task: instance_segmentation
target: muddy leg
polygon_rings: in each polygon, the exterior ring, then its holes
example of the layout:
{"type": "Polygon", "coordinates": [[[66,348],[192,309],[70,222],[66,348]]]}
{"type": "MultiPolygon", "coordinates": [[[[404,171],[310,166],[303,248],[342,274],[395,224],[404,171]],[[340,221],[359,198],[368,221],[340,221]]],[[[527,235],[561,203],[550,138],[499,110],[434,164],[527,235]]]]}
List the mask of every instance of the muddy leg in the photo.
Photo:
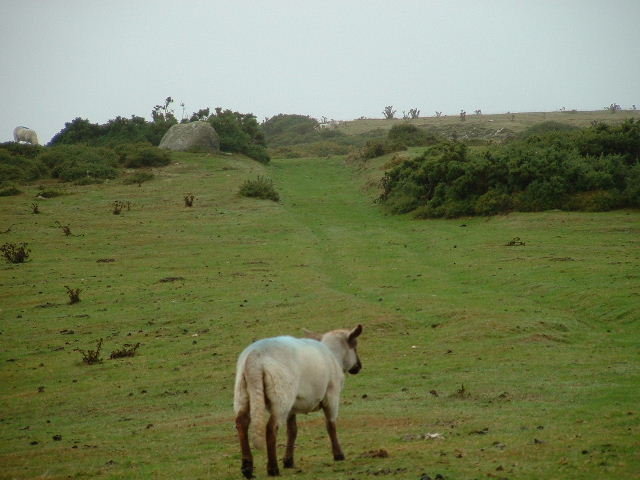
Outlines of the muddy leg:
{"type": "Polygon", "coordinates": [[[336,425],[335,420],[331,418],[329,413],[327,409],[324,409],[325,416],[326,420],[326,427],[331,441],[332,449],[334,460],[339,461],[344,460],[345,458],[338,440],[337,436],[336,425]]]}
{"type": "Polygon", "coordinates": [[[272,414],[267,425],[266,434],[266,441],[268,461],[267,466],[267,472],[269,476],[279,476],[279,469],[277,461],[277,454],[276,450],[277,442],[276,443],[278,427],[275,416],[272,414]]]}
{"type": "Polygon", "coordinates": [[[253,460],[250,448],[248,434],[248,429],[250,421],[250,416],[248,411],[244,411],[239,413],[236,418],[236,426],[241,447],[242,461],[241,471],[245,478],[249,479],[253,478],[253,460]]]}
{"type": "Polygon", "coordinates": [[[287,443],[286,452],[283,460],[283,464],[284,468],[294,468],[294,453],[295,443],[297,435],[297,426],[295,413],[289,416],[287,423],[287,443]]]}

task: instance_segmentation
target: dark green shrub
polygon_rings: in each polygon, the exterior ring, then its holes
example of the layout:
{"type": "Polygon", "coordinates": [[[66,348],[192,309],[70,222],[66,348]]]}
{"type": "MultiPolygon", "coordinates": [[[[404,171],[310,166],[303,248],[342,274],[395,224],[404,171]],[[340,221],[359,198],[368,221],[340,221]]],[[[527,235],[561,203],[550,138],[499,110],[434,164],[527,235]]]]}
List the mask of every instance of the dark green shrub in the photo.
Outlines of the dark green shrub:
{"type": "Polygon", "coordinates": [[[70,122],[65,123],[65,127],[61,131],[54,135],[48,145],[52,146],[59,145],[84,144],[89,145],[93,144],[104,134],[105,130],[100,125],[91,123],[89,120],[78,117],[70,122]]]}
{"type": "Polygon", "coordinates": [[[38,154],[45,148],[41,146],[23,143],[11,142],[6,142],[4,143],[0,143],[0,149],[9,152],[12,156],[16,157],[34,159],[38,156],[38,154]]]}
{"type": "Polygon", "coordinates": [[[140,185],[140,184],[150,180],[154,177],[153,173],[144,171],[139,171],[133,174],[128,175],[123,178],[122,183],[128,185],[132,184],[136,184],[140,185]]]}
{"type": "Polygon", "coordinates": [[[103,125],[95,124],[86,119],[76,118],[71,122],[65,123],[65,127],[50,140],[49,146],[70,145],[108,146],[112,147],[122,144],[130,144],[147,142],[153,145],[158,145],[162,137],[171,126],[178,122],[170,113],[165,114],[155,111],[151,113],[154,119],[151,123],[141,117],[133,116],[129,119],[119,116],[103,125]]]}
{"type": "Polygon", "coordinates": [[[167,151],[146,143],[141,143],[137,144],[123,144],[114,148],[118,156],[118,160],[121,165],[127,168],[156,167],[169,165],[171,161],[171,154],[167,151]]]}
{"type": "Polygon", "coordinates": [[[607,211],[622,207],[625,203],[625,197],[617,190],[600,190],[585,192],[575,194],[568,199],[566,203],[566,208],[570,210],[587,211],[595,212],[598,211],[607,211]]]}
{"type": "Polygon", "coordinates": [[[48,175],[48,169],[34,157],[39,153],[45,149],[41,147],[29,145],[14,144],[0,144],[0,178],[2,181],[23,182],[29,182],[48,175]],[[19,148],[11,148],[10,145],[17,145],[19,148]]]}
{"type": "Polygon", "coordinates": [[[320,129],[319,124],[317,120],[308,116],[292,114],[278,114],[264,121],[261,126],[266,140],[270,146],[281,146],[312,142],[320,140],[322,133],[326,130],[328,134],[330,129],[320,129]]]}
{"type": "Polygon", "coordinates": [[[6,186],[0,187],[0,197],[13,196],[18,195],[22,193],[22,191],[12,185],[10,185],[6,186]]]}
{"type": "Polygon", "coordinates": [[[630,168],[627,175],[627,184],[623,191],[624,200],[624,204],[633,207],[640,208],[640,162],[630,168]]]}
{"type": "Polygon", "coordinates": [[[107,148],[95,147],[89,147],[81,145],[61,145],[61,146],[49,148],[39,155],[38,160],[42,162],[50,168],[52,177],[67,181],[77,180],[83,177],[92,177],[98,179],[111,179],[116,177],[118,173],[116,169],[118,157],[113,150],[107,148]]]}
{"type": "Polygon", "coordinates": [[[216,114],[210,116],[209,121],[220,137],[220,148],[222,151],[229,152],[241,153],[262,163],[268,163],[270,159],[265,147],[265,142],[264,135],[253,114],[243,114],[226,109],[216,108],[216,114]]]}
{"type": "Polygon", "coordinates": [[[495,190],[489,190],[475,200],[473,209],[475,214],[487,216],[511,210],[513,206],[513,204],[511,196],[495,190]]]}
{"type": "Polygon", "coordinates": [[[400,144],[410,146],[424,146],[436,144],[438,140],[437,136],[409,123],[401,123],[392,126],[387,135],[387,138],[390,143],[400,144]]]}
{"type": "Polygon", "coordinates": [[[246,146],[244,153],[247,156],[261,163],[266,164],[270,162],[270,157],[265,147],[261,145],[254,144],[250,144],[246,146]]]}
{"type": "Polygon", "coordinates": [[[462,144],[454,142],[443,142],[428,149],[422,156],[402,162],[387,172],[381,181],[382,192],[378,200],[393,212],[402,213],[412,211],[419,217],[449,217],[461,215],[490,215],[511,210],[532,211],[555,209],[599,211],[623,207],[634,207],[640,205],[640,134],[640,122],[629,121],[614,127],[597,125],[583,130],[571,130],[561,134],[554,131],[541,135],[534,135],[508,144],[471,152],[462,144]]]}
{"type": "Polygon", "coordinates": [[[530,126],[521,133],[519,135],[520,138],[529,138],[535,136],[540,137],[551,133],[564,132],[571,132],[579,130],[579,128],[575,126],[555,121],[546,121],[530,126]]]}
{"type": "Polygon", "coordinates": [[[239,194],[243,196],[271,200],[276,202],[279,201],[279,196],[275,189],[271,180],[261,176],[258,176],[256,180],[247,180],[240,186],[239,194]]]}

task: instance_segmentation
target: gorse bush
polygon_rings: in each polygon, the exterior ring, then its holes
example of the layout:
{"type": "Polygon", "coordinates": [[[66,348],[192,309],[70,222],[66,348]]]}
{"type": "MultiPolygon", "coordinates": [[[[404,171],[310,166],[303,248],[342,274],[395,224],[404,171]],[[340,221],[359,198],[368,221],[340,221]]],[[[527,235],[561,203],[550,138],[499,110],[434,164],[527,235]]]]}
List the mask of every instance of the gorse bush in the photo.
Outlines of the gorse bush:
{"type": "Polygon", "coordinates": [[[295,145],[295,144],[319,141],[321,137],[319,125],[317,120],[308,116],[292,114],[279,114],[265,120],[262,124],[262,129],[269,145],[276,146],[295,145]]]}
{"type": "Polygon", "coordinates": [[[62,146],[47,148],[37,159],[49,168],[53,178],[58,178],[64,181],[72,181],[77,180],[83,177],[91,177],[95,179],[110,179],[115,178],[118,174],[117,168],[118,162],[118,157],[112,149],[106,148],[90,147],[79,145],[60,145],[62,146]]]}
{"type": "Polygon", "coordinates": [[[408,146],[424,146],[436,144],[439,138],[436,135],[409,123],[400,123],[402,124],[393,125],[387,135],[387,140],[391,143],[400,144],[408,146]]]}
{"type": "Polygon", "coordinates": [[[269,162],[270,158],[266,150],[264,135],[254,115],[252,114],[244,114],[226,109],[216,108],[215,114],[210,116],[208,120],[220,137],[220,150],[228,152],[234,152],[243,154],[255,160],[265,164],[269,162]]]}
{"type": "Polygon", "coordinates": [[[88,120],[79,117],[65,124],[64,128],[50,140],[49,146],[79,144],[93,146],[108,146],[112,147],[123,144],[146,143],[158,145],[162,137],[170,127],[176,123],[175,117],[170,116],[156,115],[153,122],[147,122],[143,117],[133,116],[129,119],[119,116],[102,125],[92,123],[88,120]]]}
{"type": "Polygon", "coordinates": [[[401,163],[386,173],[381,182],[382,192],[378,200],[392,211],[399,213],[412,212],[419,217],[455,217],[465,215],[490,215],[511,210],[536,211],[551,209],[580,210],[609,210],[615,208],[640,206],[640,123],[632,120],[615,127],[597,125],[588,129],[562,132],[553,131],[540,135],[536,134],[511,143],[472,153],[463,143],[443,142],[431,147],[421,156],[401,163]]]}
{"type": "Polygon", "coordinates": [[[14,196],[18,195],[22,193],[23,192],[16,187],[12,185],[6,185],[0,187],[0,197],[14,196]]]}
{"type": "Polygon", "coordinates": [[[126,168],[156,167],[168,165],[171,161],[171,157],[169,152],[146,143],[139,143],[137,144],[125,144],[115,147],[115,151],[118,156],[119,163],[126,168]]]}
{"type": "Polygon", "coordinates": [[[5,182],[29,182],[44,177],[48,174],[48,170],[42,163],[37,160],[37,156],[45,149],[43,147],[32,145],[25,145],[12,142],[0,144],[0,181],[5,182]]]}
{"type": "Polygon", "coordinates": [[[144,171],[139,171],[133,174],[125,176],[122,180],[122,183],[127,185],[136,184],[140,185],[141,184],[154,178],[153,173],[144,171]]]}
{"type": "Polygon", "coordinates": [[[261,176],[258,176],[256,180],[246,180],[241,186],[239,192],[241,196],[257,198],[275,201],[275,202],[279,201],[279,195],[275,189],[272,180],[261,176]]]}
{"type": "Polygon", "coordinates": [[[12,263],[24,263],[28,258],[30,253],[30,249],[28,248],[26,243],[18,244],[8,243],[4,243],[0,248],[0,252],[7,262],[12,263]]]}
{"type": "Polygon", "coordinates": [[[535,136],[546,135],[550,133],[559,132],[572,132],[580,129],[579,128],[568,124],[555,121],[546,121],[534,125],[528,128],[518,135],[521,138],[527,138],[535,136]]]}

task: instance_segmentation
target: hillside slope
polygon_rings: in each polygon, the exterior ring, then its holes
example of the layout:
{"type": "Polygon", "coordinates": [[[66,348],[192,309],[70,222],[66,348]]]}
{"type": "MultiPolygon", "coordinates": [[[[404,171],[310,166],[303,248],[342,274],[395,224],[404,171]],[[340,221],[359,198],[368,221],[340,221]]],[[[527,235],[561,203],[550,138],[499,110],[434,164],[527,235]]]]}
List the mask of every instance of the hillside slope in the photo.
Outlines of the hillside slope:
{"type": "MultiPolygon", "coordinates": [[[[0,264],[1,419],[0,424],[0,478],[240,478],[240,461],[231,408],[236,355],[254,339],[280,334],[301,335],[303,327],[318,331],[365,324],[359,350],[364,366],[360,374],[347,378],[338,429],[348,460],[333,463],[321,414],[300,419],[297,470],[282,473],[300,479],[368,478],[380,475],[408,478],[440,474],[448,478],[631,478],[639,469],[640,334],[637,321],[640,215],[627,210],[594,215],[553,212],[458,220],[414,221],[402,216],[386,216],[364,191],[362,174],[345,165],[343,159],[274,160],[268,168],[242,157],[176,154],[172,165],[155,171],[157,177],[139,187],[112,182],[97,186],[64,186],[67,195],[39,201],[40,215],[30,213],[38,188],[28,187],[25,195],[0,199],[0,231],[0,242],[28,242],[32,254],[26,264],[0,264]],[[281,203],[237,197],[240,183],[261,174],[271,177],[280,195],[281,203]],[[83,365],[81,350],[93,349],[102,338],[102,364],[83,365]],[[140,342],[134,357],[109,360],[109,352],[140,342]],[[114,200],[131,201],[131,209],[114,216],[111,206],[114,200]],[[64,286],[81,289],[80,302],[70,306],[64,286]],[[184,207],[183,196],[194,193],[194,207],[184,207]],[[56,223],[69,226],[73,235],[66,237],[56,223]],[[382,458],[371,452],[381,449],[389,454],[382,458]]],[[[265,478],[265,453],[256,453],[257,476],[265,478]]]]}

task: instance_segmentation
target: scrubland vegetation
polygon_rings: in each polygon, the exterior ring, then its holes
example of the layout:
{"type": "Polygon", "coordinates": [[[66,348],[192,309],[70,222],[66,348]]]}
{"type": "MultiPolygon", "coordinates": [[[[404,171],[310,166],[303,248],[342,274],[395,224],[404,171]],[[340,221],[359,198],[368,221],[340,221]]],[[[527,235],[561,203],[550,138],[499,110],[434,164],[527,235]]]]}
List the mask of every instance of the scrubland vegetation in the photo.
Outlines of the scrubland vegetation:
{"type": "MultiPolygon", "coordinates": [[[[303,328],[319,331],[365,325],[358,347],[363,371],[347,378],[337,426],[347,460],[333,462],[321,413],[299,419],[297,469],[281,472],[297,479],[443,478],[572,479],[633,478],[640,468],[638,284],[640,267],[640,215],[636,207],[596,212],[585,202],[578,213],[567,203],[549,205],[553,210],[517,212],[512,202],[507,214],[493,215],[475,206],[492,204],[476,185],[514,185],[501,193],[516,201],[526,172],[554,185],[598,187],[587,192],[554,190],[563,201],[591,201],[608,191],[616,200],[633,198],[633,175],[637,175],[637,122],[565,127],[552,125],[513,127],[510,138],[453,136],[411,120],[379,120],[388,127],[350,134],[362,125],[336,125],[333,139],[318,139],[323,133],[307,128],[304,142],[296,143],[290,125],[312,123],[305,117],[278,116],[283,130],[260,126],[273,159],[268,165],[239,154],[147,153],[138,140],[110,145],[74,143],[43,147],[2,145],[0,166],[20,193],[0,198],[0,364],[0,465],[0,478],[196,478],[241,479],[239,450],[233,421],[232,396],[235,361],[240,351],[255,339],[281,334],[304,335],[303,328]],[[393,211],[446,217],[455,200],[473,205],[472,217],[420,219],[393,211]],[[349,155],[309,156],[319,141],[348,147],[349,155]],[[425,197],[423,179],[440,181],[443,196],[425,197]],[[240,194],[247,187],[276,193],[278,202],[240,194]],[[287,147],[304,158],[278,158],[272,152],[287,147]],[[399,210],[403,196],[428,200],[399,210]],[[77,181],[109,174],[103,184],[77,181]]],[[[257,478],[266,478],[264,452],[256,453],[257,478]]],[[[478,128],[482,119],[472,117],[464,128],[478,128]]]]}
{"type": "Polygon", "coordinates": [[[468,215],[491,215],[513,211],[541,211],[553,209],[588,211],[603,211],[626,207],[640,207],[640,122],[631,120],[613,127],[600,123],[582,130],[558,129],[557,124],[543,124],[524,132],[517,139],[502,145],[472,150],[463,142],[443,141],[428,149],[421,155],[394,167],[382,179],[383,192],[378,200],[392,211],[402,213],[413,211],[416,217],[456,217],[468,215]]]}

